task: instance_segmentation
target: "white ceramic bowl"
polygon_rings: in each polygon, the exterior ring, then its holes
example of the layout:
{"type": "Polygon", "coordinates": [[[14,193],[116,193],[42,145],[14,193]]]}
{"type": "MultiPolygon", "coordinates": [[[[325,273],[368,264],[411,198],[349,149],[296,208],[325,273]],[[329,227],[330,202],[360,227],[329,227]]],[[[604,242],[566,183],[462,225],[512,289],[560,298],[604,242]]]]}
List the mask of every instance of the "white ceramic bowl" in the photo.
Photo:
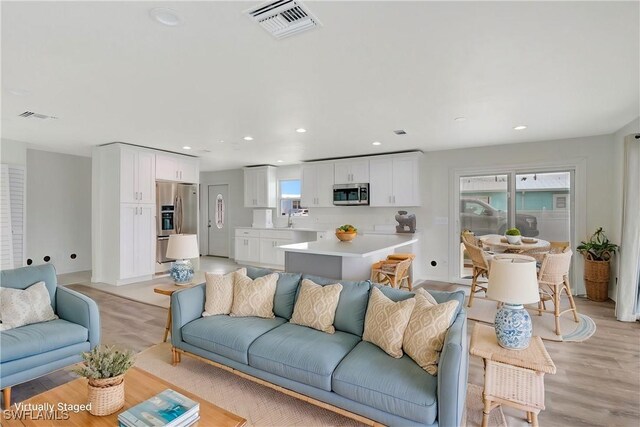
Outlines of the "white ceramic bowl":
{"type": "Polygon", "coordinates": [[[509,244],[517,244],[521,243],[521,236],[519,235],[515,236],[509,235],[505,235],[506,238],[509,244]]]}

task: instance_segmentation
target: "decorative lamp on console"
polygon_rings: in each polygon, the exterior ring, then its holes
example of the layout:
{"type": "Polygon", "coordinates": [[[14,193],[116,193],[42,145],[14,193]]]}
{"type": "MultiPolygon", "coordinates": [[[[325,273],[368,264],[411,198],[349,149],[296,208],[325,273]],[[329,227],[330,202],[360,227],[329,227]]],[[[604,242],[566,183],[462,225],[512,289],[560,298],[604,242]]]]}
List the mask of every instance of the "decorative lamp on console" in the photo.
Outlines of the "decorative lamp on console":
{"type": "Polygon", "coordinates": [[[532,304],[539,301],[539,290],[536,271],[536,262],[534,258],[521,255],[505,255],[496,255],[491,263],[487,294],[487,298],[504,303],[497,313],[495,319],[495,329],[498,342],[503,348],[514,350],[521,350],[528,348],[532,333],[532,324],[530,314],[524,309],[523,304],[532,304]]]}
{"type": "Polygon", "coordinates": [[[191,282],[194,272],[190,259],[199,257],[199,251],[196,234],[172,234],[169,239],[166,256],[168,258],[175,259],[170,271],[170,275],[177,285],[185,285],[191,282]]]}

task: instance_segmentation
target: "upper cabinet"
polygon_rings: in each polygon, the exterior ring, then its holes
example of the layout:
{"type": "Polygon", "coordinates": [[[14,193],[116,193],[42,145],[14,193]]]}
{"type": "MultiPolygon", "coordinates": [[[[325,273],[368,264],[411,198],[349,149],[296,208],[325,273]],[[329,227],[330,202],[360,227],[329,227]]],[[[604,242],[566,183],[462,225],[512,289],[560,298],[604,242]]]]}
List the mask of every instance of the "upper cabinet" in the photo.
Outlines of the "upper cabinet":
{"type": "Polygon", "coordinates": [[[276,195],[277,182],[276,175],[276,168],[272,166],[263,166],[259,167],[244,168],[244,203],[245,207],[275,208],[277,206],[276,195]]]}
{"type": "Polygon", "coordinates": [[[155,204],[155,154],[150,151],[126,147],[122,147],[120,154],[120,201],[123,203],[155,204]]]}
{"type": "Polygon", "coordinates": [[[198,164],[197,159],[184,156],[164,154],[156,154],[156,179],[161,180],[188,183],[198,183],[199,181],[198,164]]]}
{"type": "Polygon", "coordinates": [[[301,205],[305,207],[332,207],[333,205],[334,163],[309,163],[302,165],[302,172],[301,205]]]}
{"type": "Polygon", "coordinates": [[[417,155],[403,156],[370,159],[370,206],[400,206],[420,206],[419,179],[419,158],[417,155]]]}
{"type": "Polygon", "coordinates": [[[369,159],[352,158],[354,159],[347,159],[336,162],[334,172],[334,184],[366,183],[368,183],[370,179],[369,168],[370,170],[369,159]]]}

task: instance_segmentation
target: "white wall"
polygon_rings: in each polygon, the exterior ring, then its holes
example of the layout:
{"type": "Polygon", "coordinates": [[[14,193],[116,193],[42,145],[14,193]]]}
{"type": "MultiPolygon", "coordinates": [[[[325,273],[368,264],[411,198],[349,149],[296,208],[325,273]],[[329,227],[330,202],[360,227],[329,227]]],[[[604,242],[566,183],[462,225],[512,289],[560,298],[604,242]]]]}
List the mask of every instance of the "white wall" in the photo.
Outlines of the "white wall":
{"type": "Polygon", "coordinates": [[[244,207],[244,174],[242,169],[229,170],[210,172],[200,172],[200,233],[199,237],[200,249],[202,254],[208,254],[208,229],[207,225],[208,217],[208,185],[228,184],[229,198],[227,202],[227,221],[230,236],[229,247],[230,258],[233,258],[234,250],[234,237],[235,227],[247,226],[251,226],[252,218],[252,209],[244,207]]]}
{"type": "Polygon", "coordinates": [[[91,158],[29,149],[26,153],[27,175],[27,246],[26,259],[33,259],[33,265],[46,263],[43,259],[47,255],[51,257],[50,261],[56,268],[58,274],[91,269],[91,158]],[[75,260],[69,258],[74,252],[77,256],[75,260]]]}
{"type": "MultiPolygon", "coordinates": [[[[624,155],[624,144],[625,136],[631,134],[640,133],[640,116],[629,123],[614,134],[613,138],[612,191],[611,219],[612,219],[610,230],[605,230],[610,240],[619,245],[621,241],[622,225],[623,191],[624,155]]],[[[612,264],[612,276],[609,289],[609,297],[616,301],[617,287],[617,257],[614,257],[612,264]]]]}
{"type": "Polygon", "coordinates": [[[26,165],[27,150],[26,143],[19,141],[11,140],[2,138],[0,141],[0,163],[10,164],[17,165],[26,165]]]}

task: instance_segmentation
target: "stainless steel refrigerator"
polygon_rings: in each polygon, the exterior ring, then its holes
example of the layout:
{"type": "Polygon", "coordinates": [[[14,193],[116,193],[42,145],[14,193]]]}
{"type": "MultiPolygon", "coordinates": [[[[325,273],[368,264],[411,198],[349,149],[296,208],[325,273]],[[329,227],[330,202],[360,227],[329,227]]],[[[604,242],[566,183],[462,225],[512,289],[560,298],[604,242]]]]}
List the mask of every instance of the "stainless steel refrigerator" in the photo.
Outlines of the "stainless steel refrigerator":
{"type": "Polygon", "coordinates": [[[171,259],[166,258],[166,251],[170,234],[197,234],[197,206],[198,188],[197,184],[187,184],[163,182],[156,182],[157,229],[157,239],[156,262],[163,263],[174,261],[171,259]]]}

